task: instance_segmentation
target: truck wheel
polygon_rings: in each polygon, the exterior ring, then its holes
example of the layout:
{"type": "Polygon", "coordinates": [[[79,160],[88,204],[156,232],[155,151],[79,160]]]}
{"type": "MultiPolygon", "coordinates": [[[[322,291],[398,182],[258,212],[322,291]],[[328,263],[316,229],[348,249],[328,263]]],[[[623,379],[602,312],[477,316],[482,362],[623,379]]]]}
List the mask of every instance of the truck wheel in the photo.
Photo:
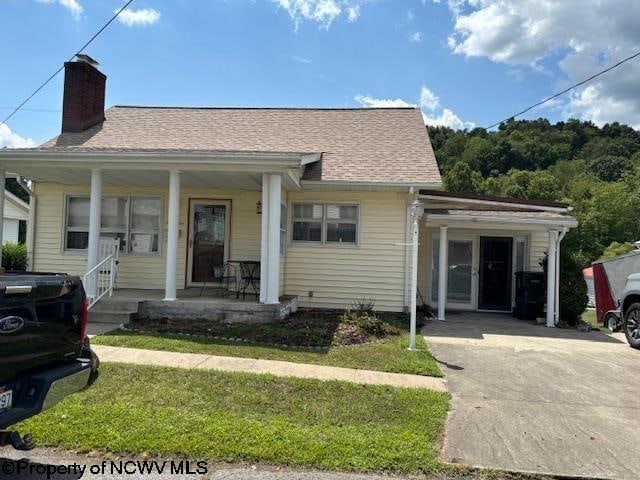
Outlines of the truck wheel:
{"type": "Polygon", "coordinates": [[[604,325],[609,331],[614,332],[618,331],[619,329],[619,323],[618,318],[615,314],[611,313],[610,313],[605,316],[604,325]]]}
{"type": "Polygon", "coordinates": [[[626,337],[632,348],[640,349],[640,303],[632,303],[626,311],[624,318],[624,324],[623,326],[626,337]]]}

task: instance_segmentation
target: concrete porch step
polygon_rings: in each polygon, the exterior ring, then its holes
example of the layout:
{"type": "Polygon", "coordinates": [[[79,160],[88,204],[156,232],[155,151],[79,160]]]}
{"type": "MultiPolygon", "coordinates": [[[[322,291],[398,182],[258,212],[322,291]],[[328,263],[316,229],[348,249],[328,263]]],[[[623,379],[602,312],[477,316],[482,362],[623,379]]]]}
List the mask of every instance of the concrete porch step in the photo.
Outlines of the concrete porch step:
{"type": "Polygon", "coordinates": [[[89,323],[114,324],[124,324],[128,323],[131,319],[132,315],[137,312],[128,312],[119,310],[111,311],[103,309],[95,311],[97,310],[91,309],[89,313],[88,319],[89,323]]]}
{"type": "Polygon", "coordinates": [[[138,311],[139,300],[126,298],[127,299],[105,297],[98,301],[98,303],[92,307],[91,311],[96,312],[110,312],[133,313],[138,311]]]}

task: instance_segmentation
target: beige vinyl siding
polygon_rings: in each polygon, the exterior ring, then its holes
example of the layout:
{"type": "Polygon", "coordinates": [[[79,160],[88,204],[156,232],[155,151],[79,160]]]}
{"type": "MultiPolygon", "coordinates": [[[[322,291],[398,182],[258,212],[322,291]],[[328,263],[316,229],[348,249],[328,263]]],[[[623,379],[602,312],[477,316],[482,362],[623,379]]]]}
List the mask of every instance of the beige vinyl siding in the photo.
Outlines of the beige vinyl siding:
{"type": "MultiPolygon", "coordinates": [[[[230,258],[236,260],[260,260],[260,216],[256,212],[256,204],[260,197],[260,193],[256,191],[197,189],[183,189],[181,193],[180,230],[178,249],[178,271],[177,282],[178,288],[184,288],[186,284],[188,219],[189,199],[231,200],[230,258]]],[[[50,183],[36,183],[35,187],[38,198],[38,204],[35,236],[34,269],[41,271],[62,271],[77,275],[83,275],[86,267],[86,252],[63,252],[64,203],[66,194],[89,194],[89,186],[72,186],[50,183]]],[[[132,288],[163,289],[165,278],[165,262],[168,189],[150,188],[122,188],[104,186],[103,195],[155,196],[163,199],[163,230],[160,255],[121,255],[117,283],[119,288],[132,288]]]]}
{"type": "MultiPolygon", "coordinates": [[[[279,295],[281,296],[285,294],[286,290],[286,259],[287,249],[286,240],[285,238],[284,254],[280,258],[279,283],[279,295]]],[[[282,197],[281,202],[287,206],[286,211],[287,218],[284,219],[287,230],[286,231],[288,237],[289,233],[289,223],[288,219],[289,215],[288,192],[283,189],[281,193],[282,197]]]]}
{"type": "Polygon", "coordinates": [[[8,218],[4,218],[3,222],[2,239],[3,243],[7,242],[16,243],[18,242],[19,230],[19,220],[15,219],[8,218]]]}
{"type": "Polygon", "coordinates": [[[424,220],[420,224],[419,234],[418,265],[418,305],[428,303],[427,293],[428,283],[428,261],[429,247],[427,243],[427,231],[424,220]]]}
{"type": "Polygon", "coordinates": [[[406,194],[386,192],[324,192],[289,192],[289,221],[286,266],[286,294],[299,296],[300,305],[304,307],[331,308],[347,308],[356,299],[364,297],[375,299],[377,310],[402,311],[404,304],[404,293],[405,229],[406,194]],[[296,202],[348,203],[359,204],[359,244],[355,246],[346,245],[341,246],[310,244],[291,242],[291,204],[296,202]],[[308,296],[313,291],[313,297],[308,296]]]}
{"type": "Polygon", "coordinates": [[[548,247],[548,233],[543,231],[533,231],[530,235],[530,247],[529,245],[530,260],[529,269],[532,271],[542,271],[543,269],[541,265],[542,260],[545,258],[548,247]]]}

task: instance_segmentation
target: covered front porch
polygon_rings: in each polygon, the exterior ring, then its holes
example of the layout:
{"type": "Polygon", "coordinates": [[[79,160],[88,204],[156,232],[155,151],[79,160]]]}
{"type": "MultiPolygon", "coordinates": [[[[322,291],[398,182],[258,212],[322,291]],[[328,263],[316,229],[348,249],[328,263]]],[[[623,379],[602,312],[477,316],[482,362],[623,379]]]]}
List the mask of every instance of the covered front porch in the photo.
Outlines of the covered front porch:
{"type": "MultiPolygon", "coordinates": [[[[175,302],[187,299],[191,302],[222,301],[209,295],[219,283],[227,265],[234,264],[238,279],[224,298],[226,304],[235,304],[235,292],[242,290],[241,300],[277,306],[283,293],[282,268],[285,252],[281,247],[286,218],[288,192],[300,190],[300,180],[306,165],[319,159],[320,154],[215,152],[207,155],[169,152],[112,156],[107,153],[88,154],[28,152],[16,152],[14,158],[3,157],[1,168],[33,181],[33,194],[38,200],[38,221],[28,246],[30,267],[37,270],[64,271],[85,277],[85,287],[92,303],[129,289],[150,291],[148,301],[175,302]],[[105,239],[115,240],[117,246],[110,260],[104,248],[105,239]],[[248,283],[243,265],[253,265],[248,283]]],[[[216,287],[216,298],[222,292],[216,287]]]]}

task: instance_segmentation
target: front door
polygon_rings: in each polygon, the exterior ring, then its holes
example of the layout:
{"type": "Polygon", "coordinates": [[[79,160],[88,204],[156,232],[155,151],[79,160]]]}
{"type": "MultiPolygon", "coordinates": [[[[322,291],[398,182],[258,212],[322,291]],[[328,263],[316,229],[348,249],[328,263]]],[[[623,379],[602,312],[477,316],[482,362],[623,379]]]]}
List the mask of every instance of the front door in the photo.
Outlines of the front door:
{"type": "Polygon", "coordinates": [[[513,239],[509,237],[480,237],[479,279],[478,310],[511,311],[512,262],[512,249],[513,239]]]}
{"type": "Polygon", "coordinates": [[[223,268],[224,262],[228,260],[228,253],[230,222],[230,202],[215,200],[190,200],[188,251],[187,278],[187,286],[200,285],[205,282],[210,283],[215,280],[216,274],[223,268]]]}
{"type": "MultiPolygon", "coordinates": [[[[474,308],[475,275],[474,270],[474,237],[452,236],[448,240],[448,254],[447,291],[446,308],[470,310],[474,308]]],[[[431,299],[433,304],[437,304],[438,296],[439,268],[439,237],[433,237],[432,243],[431,299]]]]}

